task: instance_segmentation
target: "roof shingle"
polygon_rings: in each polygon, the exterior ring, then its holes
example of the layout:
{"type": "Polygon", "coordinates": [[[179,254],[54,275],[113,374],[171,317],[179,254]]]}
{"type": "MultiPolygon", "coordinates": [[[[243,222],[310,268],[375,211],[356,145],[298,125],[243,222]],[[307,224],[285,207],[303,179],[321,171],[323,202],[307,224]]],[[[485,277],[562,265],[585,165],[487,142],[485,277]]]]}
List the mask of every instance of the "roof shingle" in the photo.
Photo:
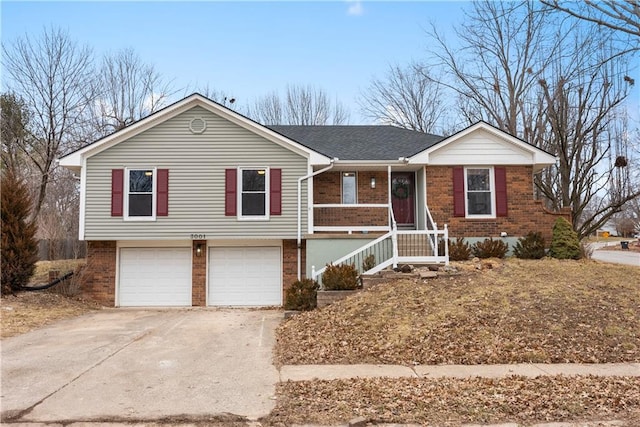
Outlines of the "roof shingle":
{"type": "Polygon", "coordinates": [[[444,137],[387,125],[344,125],[306,126],[275,125],[267,127],[305,146],[329,157],[344,160],[396,160],[401,157],[409,157],[432,146],[445,138],[444,137]]]}

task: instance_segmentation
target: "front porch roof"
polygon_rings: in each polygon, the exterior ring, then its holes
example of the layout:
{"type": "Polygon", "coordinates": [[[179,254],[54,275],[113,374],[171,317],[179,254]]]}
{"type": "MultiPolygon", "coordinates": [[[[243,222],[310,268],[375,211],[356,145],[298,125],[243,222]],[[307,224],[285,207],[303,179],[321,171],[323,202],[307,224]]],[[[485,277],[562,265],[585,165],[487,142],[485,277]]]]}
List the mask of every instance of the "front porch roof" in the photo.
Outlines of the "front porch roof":
{"type": "Polygon", "coordinates": [[[279,126],[268,126],[274,131],[330,158],[336,158],[342,161],[360,161],[397,162],[399,158],[407,158],[423,151],[441,141],[445,137],[387,125],[338,125],[316,126],[279,126]]]}

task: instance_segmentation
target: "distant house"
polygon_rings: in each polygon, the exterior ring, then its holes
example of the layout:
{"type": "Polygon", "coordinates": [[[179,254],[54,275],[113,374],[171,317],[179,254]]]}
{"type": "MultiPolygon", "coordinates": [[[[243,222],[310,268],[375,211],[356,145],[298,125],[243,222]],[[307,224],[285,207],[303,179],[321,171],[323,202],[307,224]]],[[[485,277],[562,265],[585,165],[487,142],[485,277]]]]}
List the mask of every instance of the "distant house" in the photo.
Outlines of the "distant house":
{"type": "Polygon", "coordinates": [[[536,229],[549,236],[556,215],[548,213],[533,197],[533,174],[556,161],[553,156],[481,121],[447,138],[389,126],[263,126],[196,93],[158,112],[61,158],[59,163],[81,176],[80,239],[88,241],[86,295],[114,306],[266,306],[282,304],[284,289],[300,277],[317,276],[326,262],[351,262],[361,270],[364,258],[373,255],[376,271],[399,262],[448,263],[447,253],[437,243],[449,237],[514,239],[536,229]]]}

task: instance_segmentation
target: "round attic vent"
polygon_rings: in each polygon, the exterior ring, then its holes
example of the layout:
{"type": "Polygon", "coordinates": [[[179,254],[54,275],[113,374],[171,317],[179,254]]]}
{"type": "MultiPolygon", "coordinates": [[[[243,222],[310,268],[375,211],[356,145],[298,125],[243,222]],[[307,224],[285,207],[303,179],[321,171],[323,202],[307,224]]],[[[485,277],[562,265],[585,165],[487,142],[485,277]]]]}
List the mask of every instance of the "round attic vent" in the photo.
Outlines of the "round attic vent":
{"type": "Polygon", "coordinates": [[[203,118],[199,117],[198,117],[191,119],[189,126],[190,131],[195,134],[202,134],[206,129],[206,122],[203,118]]]}

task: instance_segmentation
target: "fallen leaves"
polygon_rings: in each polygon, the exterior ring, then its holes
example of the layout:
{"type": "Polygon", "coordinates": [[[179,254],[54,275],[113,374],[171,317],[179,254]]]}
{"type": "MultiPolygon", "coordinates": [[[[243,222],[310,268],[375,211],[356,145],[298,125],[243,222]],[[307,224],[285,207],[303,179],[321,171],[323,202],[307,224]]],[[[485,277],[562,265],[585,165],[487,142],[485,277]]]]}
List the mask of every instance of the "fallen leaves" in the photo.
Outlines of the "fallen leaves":
{"type": "Polygon", "coordinates": [[[58,320],[77,316],[101,308],[98,304],[77,299],[69,298],[55,293],[40,291],[33,292],[21,292],[14,296],[10,295],[2,296],[0,301],[1,323],[0,338],[6,338],[27,332],[58,320]]]}
{"type": "Polygon", "coordinates": [[[386,378],[291,382],[281,383],[277,386],[277,406],[266,419],[260,421],[273,425],[301,423],[317,423],[324,424],[345,422],[358,416],[375,423],[409,423],[452,426],[463,423],[534,422],[591,419],[637,419],[640,414],[640,378],[614,377],[603,378],[590,376],[567,377],[561,376],[529,378],[514,376],[501,379],[472,378],[468,379],[420,379],[414,378],[392,379],[386,378]]]}
{"type": "Polygon", "coordinates": [[[640,361],[640,269],[627,266],[605,265],[590,261],[568,261],[552,260],[528,261],[512,259],[483,272],[462,269],[464,274],[418,282],[406,280],[383,284],[322,309],[295,316],[281,324],[277,333],[276,360],[278,364],[447,364],[551,363],[595,363],[640,361]]]}

